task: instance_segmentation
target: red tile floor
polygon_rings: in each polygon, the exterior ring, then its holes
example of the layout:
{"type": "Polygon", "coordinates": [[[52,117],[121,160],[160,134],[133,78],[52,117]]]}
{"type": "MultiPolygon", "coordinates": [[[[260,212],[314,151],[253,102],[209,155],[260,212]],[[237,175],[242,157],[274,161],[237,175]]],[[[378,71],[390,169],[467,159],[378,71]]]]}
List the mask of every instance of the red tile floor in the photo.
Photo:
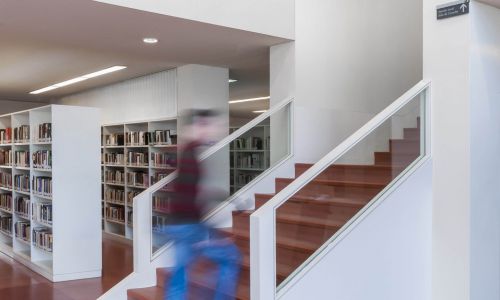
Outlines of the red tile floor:
{"type": "Polygon", "coordinates": [[[6,256],[0,253],[0,300],[7,300],[94,300],[132,272],[133,266],[133,251],[131,246],[107,239],[103,239],[103,274],[102,278],[72,281],[60,283],[52,283],[48,280],[6,256]]]}

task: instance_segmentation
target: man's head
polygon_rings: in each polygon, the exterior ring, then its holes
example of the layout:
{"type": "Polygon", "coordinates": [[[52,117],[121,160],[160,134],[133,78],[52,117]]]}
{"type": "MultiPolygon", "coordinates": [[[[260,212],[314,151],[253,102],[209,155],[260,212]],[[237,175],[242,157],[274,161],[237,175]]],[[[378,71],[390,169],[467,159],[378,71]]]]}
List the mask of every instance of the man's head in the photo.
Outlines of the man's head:
{"type": "Polygon", "coordinates": [[[183,135],[186,140],[195,140],[201,143],[211,143],[217,141],[221,136],[222,122],[217,111],[208,109],[191,109],[193,110],[186,111],[183,115],[183,135]]]}

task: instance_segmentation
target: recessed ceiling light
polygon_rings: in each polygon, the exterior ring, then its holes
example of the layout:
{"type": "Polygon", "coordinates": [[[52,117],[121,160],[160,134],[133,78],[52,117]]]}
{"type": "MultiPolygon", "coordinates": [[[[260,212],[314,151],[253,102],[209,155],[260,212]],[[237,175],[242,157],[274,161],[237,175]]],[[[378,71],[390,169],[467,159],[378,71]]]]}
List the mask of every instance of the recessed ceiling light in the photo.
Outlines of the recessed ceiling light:
{"type": "Polygon", "coordinates": [[[231,83],[237,82],[239,80],[233,79],[229,79],[228,82],[231,83]]]}
{"type": "Polygon", "coordinates": [[[266,110],[259,110],[257,111],[253,111],[253,113],[264,113],[268,111],[266,110]]]}
{"type": "Polygon", "coordinates": [[[90,79],[95,77],[100,76],[117,71],[121,70],[126,68],[126,66],[114,66],[109,68],[108,68],[95,72],[91,73],[78,77],[49,86],[35,91],[30,92],[30,94],[38,94],[59,88],[73,84],[90,79]]]}
{"type": "Polygon", "coordinates": [[[147,37],[149,38],[145,38],[144,37],[143,42],[149,44],[154,44],[158,43],[158,39],[157,38],[147,37]]]}
{"type": "Polygon", "coordinates": [[[270,96],[265,96],[267,97],[250,98],[249,99],[233,100],[229,101],[230,104],[240,103],[247,102],[255,101],[266,100],[270,99],[270,96]]]}

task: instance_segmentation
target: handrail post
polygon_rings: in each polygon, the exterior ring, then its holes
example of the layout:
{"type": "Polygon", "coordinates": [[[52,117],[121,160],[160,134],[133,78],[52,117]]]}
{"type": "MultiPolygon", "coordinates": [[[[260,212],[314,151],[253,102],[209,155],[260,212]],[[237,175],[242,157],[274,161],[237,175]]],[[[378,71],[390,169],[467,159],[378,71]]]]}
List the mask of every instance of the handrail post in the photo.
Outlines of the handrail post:
{"type": "Polygon", "coordinates": [[[143,193],[134,198],[133,205],[133,245],[134,272],[139,272],[147,270],[151,259],[151,249],[152,245],[151,228],[151,221],[149,217],[151,213],[151,193],[143,193]]]}
{"type": "Polygon", "coordinates": [[[251,263],[250,274],[251,300],[271,300],[275,299],[276,291],[276,244],[275,240],[276,232],[274,210],[266,210],[251,215],[250,220],[250,259],[251,263]]]}

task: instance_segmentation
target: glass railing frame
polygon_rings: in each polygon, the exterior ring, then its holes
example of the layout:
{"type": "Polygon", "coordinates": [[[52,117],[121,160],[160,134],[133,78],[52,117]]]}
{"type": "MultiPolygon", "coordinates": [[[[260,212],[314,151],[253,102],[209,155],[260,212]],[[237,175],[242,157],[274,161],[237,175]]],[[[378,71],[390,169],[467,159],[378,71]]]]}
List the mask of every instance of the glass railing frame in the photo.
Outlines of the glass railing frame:
{"type": "MultiPolygon", "coordinates": [[[[285,161],[293,156],[294,122],[294,97],[289,97],[274,105],[267,111],[256,117],[203,152],[199,158],[202,162],[225,147],[228,147],[233,141],[246,133],[264,121],[289,106],[288,126],[289,136],[288,155],[284,157],[259,175],[244,187],[236,192],[206,215],[204,219],[209,218],[221,210],[247,190],[264,178],[268,172],[271,172],[285,161]]],[[[157,251],[153,251],[153,243],[154,239],[151,221],[153,208],[151,200],[154,194],[165,186],[173,181],[177,178],[177,171],[175,171],[145,190],[134,198],[134,248],[143,250],[140,244],[138,246],[139,239],[136,237],[140,230],[136,230],[138,223],[136,219],[139,215],[135,213],[141,209],[145,209],[141,202],[148,198],[147,210],[149,213],[149,221],[147,226],[149,233],[150,262],[152,262],[160,256],[170,247],[171,243],[167,243],[161,247],[157,251]]],[[[135,261],[136,259],[134,254],[134,264],[139,268],[140,263],[135,261]]],[[[137,255],[137,259],[145,255],[141,253],[137,255]]],[[[141,227],[143,232],[146,229],[141,227]]]]}
{"type": "Polygon", "coordinates": [[[277,299],[278,294],[283,294],[298,275],[324,251],[344,234],[348,232],[372,206],[388,192],[392,190],[409,171],[422,162],[424,158],[429,156],[431,149],[430,145],[431,137],[430,127],[431,105],[431,82],[427,80],[422,80],[363,126],[286,187],[251,215],[250,220],[251,266],[250,270],[251,274],[250,282],[252,299],[261,300],[277,299]],[[276,217],[278,208],[336,161],[340,158],[405,106],[417,98],[420,100],[421,110],[420,123],[423,128],[421,132],[420,155],[386,187],[379,193],[362,209],[317,250],[278,286],[276,284],[276,264],[277,260],[276,253],[276,217]],[[267,239],[263,241],[261,228],[266,228],[269,234],[267,239]]]}

